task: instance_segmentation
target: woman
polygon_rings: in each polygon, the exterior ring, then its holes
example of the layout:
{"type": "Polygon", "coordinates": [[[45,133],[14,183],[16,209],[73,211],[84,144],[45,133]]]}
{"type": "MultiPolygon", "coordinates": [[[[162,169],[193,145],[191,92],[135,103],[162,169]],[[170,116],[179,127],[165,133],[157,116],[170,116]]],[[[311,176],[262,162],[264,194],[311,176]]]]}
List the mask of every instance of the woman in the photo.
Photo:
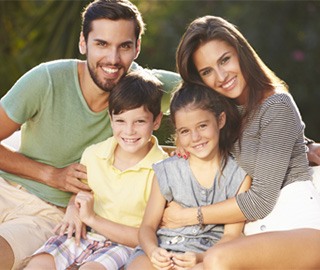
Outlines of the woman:
{"type": "MultiPolygon", "coordinates": [[[[207,251],[204,261],[197,269],[293,269],[320,269],[320,198],[310,180],[304,135],[304,125],[297,107],[283,82],[266,66],[236,27],[222,18],[211,16],[195,19],[187,29],[180,42],[177,52],[177,67],[184,81],[197,84],[204,84],[228,98],[230,102],[237,106],[242,114],[242,132],[233,149],[233,154],[240,165],[252,178],[252,185],[249,190],[221,203],[214,204],[202,208],[204,224],[217,223],[230,223],[247,221],[244,232],[247,236],[213,247],[207,251]]],[[[196,208],[183,208],[173,202],[164,213],[163,225],[170,228],[198,224],[196,208]]]]}

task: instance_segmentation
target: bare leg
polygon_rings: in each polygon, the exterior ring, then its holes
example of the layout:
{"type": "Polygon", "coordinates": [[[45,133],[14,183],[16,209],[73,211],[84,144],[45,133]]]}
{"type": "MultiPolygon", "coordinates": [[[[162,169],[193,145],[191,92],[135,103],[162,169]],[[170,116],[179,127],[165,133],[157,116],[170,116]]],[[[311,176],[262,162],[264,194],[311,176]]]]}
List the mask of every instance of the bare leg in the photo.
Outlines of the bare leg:
{"type": "Polygon", "coordinates": [[[140,269],[147,270],[155,270],[155,269],[152,265],[149,259],[146,255],[141,255],[137,257],[130,263],[130,264],[127,268],[127,270],[142,270],[140,269]]]}
{"type": "Polygon", "coordinates": [[[24,269],[27,270],[44,270],[42,269],[51,270],[56,270],[55,263],[53,256],[51,254],[43,253],[38,255],[33,256],[27,265],[24,269]]]}
{"type": "Polygon", "coordinates": [[[310,229],[301,229],[288,231],[263,233],[239,238],[213,247],[207,251],[203,262],[205,270],[209,270],[217,269],[221,270],[226,269],[289,269],[320,269],[320,258],[319,254],[320,246],[320,230],[310,229]]]}
{"type": "Polygon", "coordinates": [[[91,269],[98,270],[106,270],[104,266],[101,264],[97,262],[88,262],[86,263],[81,266],[80,266],[79,270],[93,270],[91,269]]]}
{"type": "Polygon", "coordinates": [[[0,235],[0,252],[1,254],[0,259],[0,263],[1,269],[11,269],[14,263],[14,254],[12,249],[8,242],[2,237],[0,235]]]}

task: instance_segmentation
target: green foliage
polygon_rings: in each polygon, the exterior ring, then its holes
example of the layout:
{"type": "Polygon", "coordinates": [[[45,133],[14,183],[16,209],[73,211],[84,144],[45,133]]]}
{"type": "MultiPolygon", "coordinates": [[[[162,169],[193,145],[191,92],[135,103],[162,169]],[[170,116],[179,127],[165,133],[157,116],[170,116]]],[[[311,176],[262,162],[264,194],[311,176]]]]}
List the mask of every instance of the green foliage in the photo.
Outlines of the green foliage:
{"type": "MultiPolygon", "coordinates": [[[[141,11],[148,28],[142,42],[142,51],[137,62],[146,67],[175,70],[175,51],[180,38],[189,22],[199,16],[210,14],[224,17],[236,25],[249,41],[263,60],[276,74],[287,82],[307,125],[306,134],[314,139],[320,141],[320,122],[318,101],[320,100],[320,52],[320,2],[316,1],[232,1],[222,0],[218,1],[182,0],[132,0],[141,11]]],[[[18,0],[14,1],[0,1],[0,35],[1,39],[0,46],[0,96],[4,95],[18,77],[32,67],[43,61],[61,58],[74,58],[79,57],[78,46],[78,40],[80,28],[80,13],[89,0],[65,1],[44,0],[40,1],[30,0],[18,0]]]]}

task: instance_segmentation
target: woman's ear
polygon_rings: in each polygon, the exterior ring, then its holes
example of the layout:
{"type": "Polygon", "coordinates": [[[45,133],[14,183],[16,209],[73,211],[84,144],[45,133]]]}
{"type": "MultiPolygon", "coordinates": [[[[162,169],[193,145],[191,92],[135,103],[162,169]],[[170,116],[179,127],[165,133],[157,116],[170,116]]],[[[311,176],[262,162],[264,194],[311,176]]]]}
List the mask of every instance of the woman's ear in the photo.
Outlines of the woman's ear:
{"type": "Polygon", "coordinates": [[[226,116],[225,112],[223,112],[219,115],[218,119],[218,123],[219,129],[221,129],[225,126],[226,120],[226,116]]]}
{"type": "Polygon", "coordinates": [[[79,50],[82,55],[85,55],[86,53],[86,43],[85,39],[83,35],[83,32],[80,33],[79,44],[79,50]]]}

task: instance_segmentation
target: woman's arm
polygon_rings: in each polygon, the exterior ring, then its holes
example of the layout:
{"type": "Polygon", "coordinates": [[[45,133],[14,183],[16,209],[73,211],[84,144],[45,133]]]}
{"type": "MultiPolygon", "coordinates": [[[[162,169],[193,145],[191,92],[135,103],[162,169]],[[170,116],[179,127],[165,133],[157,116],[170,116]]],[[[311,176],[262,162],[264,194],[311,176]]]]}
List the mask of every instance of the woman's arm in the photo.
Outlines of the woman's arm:
{"type": "MultiPolygon", "coordinates": [[[[222,237],[217,243],[217,244],[229,241],[241,236],[243,231],[244,225],[246,223],[242,222],[238,222],[238,223],[225,224],[224,229],[224,233],[222,237]]],[[[250,177],[247,175],[244,180],[239,189],[238,194],[242,193],[246,191],[250,188],[252,180],[251,177],[250,177]]]]}
{"type": "MultiPolygon", "coordinates": [[[[234,197],[224,201],[210,205],[202,206],[201,209],[203,216],[204,220],[204,224],[226,224],[242,222],[246,220],[237,203],[234,197]]],[[[161,226],[171,228],[176,228],[185,226],[189,226],[198,224],[197,213],[198,208],[184,208],[175,202],[170,202],[164,211],[163,217],[162,221],[161,226]]],[[[248,175],[241,186],[241,192],[250,188],[251,183],[251,179],[248,175]]]]}

